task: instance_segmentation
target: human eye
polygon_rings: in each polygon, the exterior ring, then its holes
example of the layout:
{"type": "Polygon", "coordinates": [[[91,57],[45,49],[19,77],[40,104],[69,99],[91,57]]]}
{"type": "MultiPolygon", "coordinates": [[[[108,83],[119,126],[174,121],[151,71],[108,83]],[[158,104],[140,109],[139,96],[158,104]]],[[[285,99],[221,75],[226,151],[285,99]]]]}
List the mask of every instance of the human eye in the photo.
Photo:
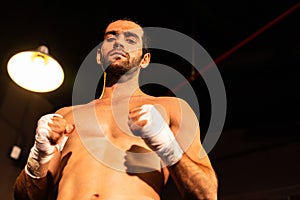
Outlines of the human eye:
{"type": "Polygon", "coordinates": [[[116,36],[111,34],[112,35],[107,35],[106,37],[106,41],[109,42],[113,42],[116,38],[116,36]]]}
{"type": "Polygon", "coordinates": [[[137,43],[137,39],[134,37],[127,37],[126,40],[129,44],[136,44],[137,43]]]}
{"type": "Polygon", "coordinates": [[[134,45],[138,43],[139,42],[139,38],[138,35],[132,32],[128,31],[129,32],[124,32],[124,34],[126,42],[128,42],[130,44],[134,45]]]}

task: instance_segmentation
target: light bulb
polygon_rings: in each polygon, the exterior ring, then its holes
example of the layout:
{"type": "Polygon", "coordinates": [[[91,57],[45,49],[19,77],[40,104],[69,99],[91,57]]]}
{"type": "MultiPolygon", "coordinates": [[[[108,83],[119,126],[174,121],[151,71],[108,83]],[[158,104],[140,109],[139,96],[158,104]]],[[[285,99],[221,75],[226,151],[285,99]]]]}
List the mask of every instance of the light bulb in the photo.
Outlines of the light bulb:
{"type": "MultiPolygon", "coordinates": [[[[63,82],[64,78],[64,73],[62,68],[58,62],[47,54],[40,51],[24,51],[12,56],[8,62],[7,67],[8,73],[11,78],[15,83],[24,88],[31,91],[38,92],[49,92],[54,90],[61,86],[63,82]]],[[[48,48],[44,51],[48,52],[48,48]]],[[[45,46],[42,47],[45,48],[45,46]]]]}

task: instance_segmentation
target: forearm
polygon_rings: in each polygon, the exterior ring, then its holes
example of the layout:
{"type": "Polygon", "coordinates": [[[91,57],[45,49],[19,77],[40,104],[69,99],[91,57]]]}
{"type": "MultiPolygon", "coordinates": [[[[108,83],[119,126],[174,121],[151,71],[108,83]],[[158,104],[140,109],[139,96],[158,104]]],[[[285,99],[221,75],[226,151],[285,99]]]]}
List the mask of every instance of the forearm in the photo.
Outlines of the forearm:
{"type": "Polygon", "coordinates": [[[14,190],[14,195],[16,200],[31,199],[48,199],[48,194],[52,189],[54,185],[54,179],[53,177],[57,178],[59,174],[60,151],[56,151],[62,148],[63,144],[61,144],[64,137],[63,133],[69,131],[65,131],[66,123],[62,116],[55,114],[48,114],[41,117],[38,122],[36,130],[35,140],[34,144],[30,150],[26,165],[15,181],[14,190]]]}
{"type": "MultiPolygon", "coordinates": [[[[146,104],[130,111],[128,124],[132,132],[137,136],[141,136],[145,142],[161,159],[164,166],[168,166],[168,168],[172,177],[184,199],[202,199],[217,200],[217,181],[215,173],[210,164],[208,157],[204,158],[199,158],[197,153],[201,151],[200,134],[198,134],[190,148],[190,152],[194,155],[194,160],[198,160],[197,163],[185,154],[178,143],[170,127],[171,126],[174,132],[178,132],[178,119],[173,119],[172,126],[166,123],[166,122],[160,113],[154,105],[146,104]]],[[[195,132],[196,129],[188,123],[183,129],[187,132],[195,132]]],[[[192,124],[198,125],[196,118],[192,117],[194,119],[192,124]]],[[[192,113],[190,108],[188,112],[192,113]]],[[[185,115],[190,117],[190,114],[185,115]]]]}
{"type": "Polygon", "coordinates": [[[181,160],[174,165],[168,167],[171,175],[180,193],[184,199],[190,199],[188,200],[194,199],[217,200],[217,193],[218,183],[216,175],[213,169],[209,167],[195,163],[190,158],[183,154],[181,160]]]}
{"type": "Polygon", "coordinates": [[[43,200],[47,199],[50,189],[53,188],[54,182],[53,184],[53,179],[50,173],[47,174],[47,176],[37,179],[35,179],[26,174],[25,170],[22,170],[22,171],[17,178],[14,184],[14,196],[15,200],[43,200]]]}

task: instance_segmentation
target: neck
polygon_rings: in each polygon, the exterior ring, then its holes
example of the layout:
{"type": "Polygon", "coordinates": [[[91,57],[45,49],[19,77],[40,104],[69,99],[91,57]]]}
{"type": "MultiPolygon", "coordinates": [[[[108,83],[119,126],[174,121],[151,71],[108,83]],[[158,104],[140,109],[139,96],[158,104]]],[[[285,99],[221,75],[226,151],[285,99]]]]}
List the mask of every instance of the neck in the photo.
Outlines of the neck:
{"type": "Polygon", "coordinates": [[[139,69],[135,69],[128,72],[119,78],[119,80],[115,83],[111,84],[112,82],[110,75],[106,77],[106,86],[104,88],[102,92],[101,99],[112,98],[124,98],[136,95],[140,95],[143,94],[143,93],[139,87],[139,81],[138,76],[139,78],[139,69]],[[107,83],[108,81],[109,83],[108,85],[107,83]]]}

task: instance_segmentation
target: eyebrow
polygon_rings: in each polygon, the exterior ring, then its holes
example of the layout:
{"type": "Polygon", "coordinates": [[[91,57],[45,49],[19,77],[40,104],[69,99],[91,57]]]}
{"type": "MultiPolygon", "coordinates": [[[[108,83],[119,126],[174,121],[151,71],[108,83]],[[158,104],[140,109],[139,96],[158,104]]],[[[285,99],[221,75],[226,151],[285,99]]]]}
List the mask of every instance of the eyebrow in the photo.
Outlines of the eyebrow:
{"type": "Polygon", "coordinates": [[[109,32],[105,32],[104,37],[106,37],[108,35],[117,35],[117,31],[107,31],[109,32]]]}
{"type": "MultiPolygon", "coordinates": [[[[138,35],[130,31],[125,31],[123,32],[126,37],[131,36],[135,37],[135,38],[139,39],[138,35]]],[[[106,37],[108,35],[118,35],[120,31],[116,31],[112,30],[113,31],[109,31],[105,33],[104,37],[106,37]]]]}

